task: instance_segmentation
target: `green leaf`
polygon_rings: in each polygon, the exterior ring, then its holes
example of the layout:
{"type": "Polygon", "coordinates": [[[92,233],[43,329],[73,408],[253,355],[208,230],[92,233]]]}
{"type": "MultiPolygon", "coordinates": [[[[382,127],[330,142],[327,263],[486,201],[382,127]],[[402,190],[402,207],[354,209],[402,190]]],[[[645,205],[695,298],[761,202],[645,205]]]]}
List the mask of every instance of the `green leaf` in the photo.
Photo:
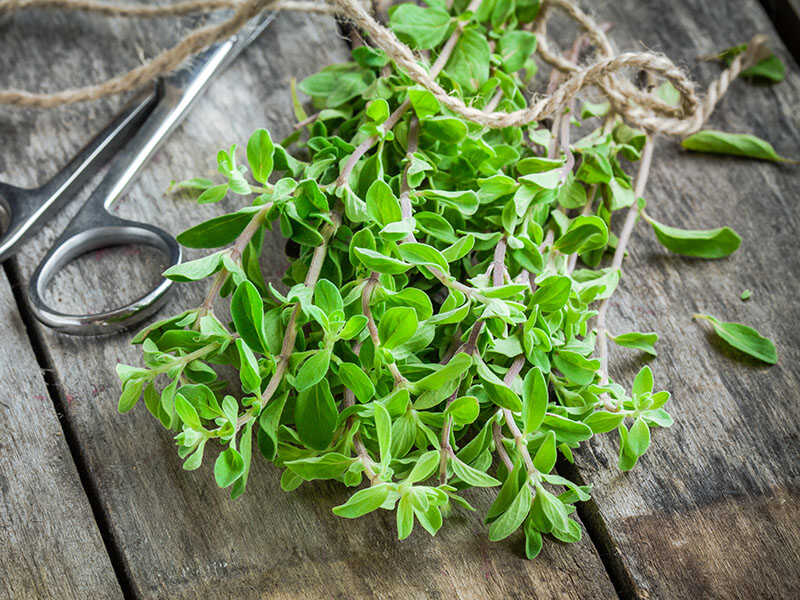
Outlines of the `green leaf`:
{"type": "Polygon", "coordinates": [[[431,450],[422,455],[417,461],[406,479],[407,483],[412,484],[426,479],[431,476],[439,464],[440,460],[440,454],[439,450],[431,450]]]}
{"type": "Polygon", "coordinates": [[[316,450],[324,450],[332,441],[338,417],[338,412],[332,395],[327,380],[323,379],[311,388],[298,392],[294,415],[298,436],[307,446],[316,450]]]}
{"type": "Polygon", "coordinates": [[[742,71],[741,76],[746,77],[762,78],[774,83],[779,83],[785,79],[785,66],[781,60],[772,53],[770,56],[760,61],[756,64],[742,71]]]}
{"type": "Polygon", "coordinates": [[[473,396],[463,396],[453,400],[446,409],[445,413],[452,416],[454,422],[458,425],[464,425],[472,423],[478,418],[479,412],[479,408],[478,399],[473,396]]]}
{"type": "Polygon", "coordinates": [[[304,480],[309,481],[320,479],[335,479],[341,477],[347,469],[351,466],[355,459],[343,455],[335,452],[330,452],[323,455],[287,461],[284,465],[290,469],[304,480]]]}
{"type": "Polygon", "coordinates": [[[401,220],[401,208],[398,200],[394,195],[389,186],[383,180],[375,180],[369,188],[366,195],[367,212],[371,218],[382,226],[401,220]]]}
{"type": "Polygon", "coordinates": [[[272,399],[266,406],[259,417],[259,429],[257,438],[260,451],[267,460],[273,461],[276,457],[278,445],[278,428],[286,401],[288,397],[288,390],[272,399]]]}
{"type": "Polygon", "coordinates": [[[626,414],[606,411],[595,411],[582,421],[596,434],[610,432],[617,428],[624,420],[626,414]]]}
{"type": "Polygon", "coordinates": [[[455,356],[444,366],[432,373],[413,383],[414,389],[418,391],[422,390],[426,390],[430,391],[439,389],[451,381],[458,378],[472,366],[472,357],[462,352],[455,356]]]}
{"type": "Polygon", "coordinates": [[[374,417],[381,459],[384,466],[388,466],[391,457],[390,453],[392,437],[391,430],[392,420],[386,408],[380,403],[374,403],[374,417]]]}
{"type": "Polygon", "coordinates": [[[356,247],[354,251],[355,256],[369,269],[378,273],[393,274],[399,274],[408,270],[412,265],[369,249],[356,247]]]}
{"type": "Polygon", "coordinates": [[[549,532],[553,530],[564,530],[568,528],[568,514],[564,505],[558,498],[544,488],[541,484],[537,484],[534,505],[534,512],[538,512],[542,515],[549,526],[547,530],[549,532]]]}
{"type": "Polygon", "coordinates": [[[414,217],[418,229],[430,235],[438,240],[449,243],[455,243],[457,240],[453,227],[446,219],[437,213],[425,211],[415,213],[414,217]]]}
{"type": "Polygon", "coordinates": [[[613,177],[613,171],[610,163],[606,157],[599,153],[594,151],[587,151],[583,153],[583,159],[579,168],[576,174],[577,179],[588,184],[592,184],[609,183],[613,177]]]}
{"type": "Polygon", "coordinates": [[[118,404],[118,412],[123,413],[130,411],[139,400],[145,381],[144,379],[128,379],[124,384],[123,389],[118,404]]]}
{"type": "Polygon", "coordinates": [[[274,147],[269,132],[265,129],[257,129],[251,136],[248,142],[246,152],[249,165],[254,179],[261,183],[266,183],[273,169],[273,155],[274,147]]]}
{"type": "Polygon", "coordinates": [[[390,350],[398,347],[407,341],[414,335],[417,330],[418,324],[416,313],[413,308],[401,307],[394,307],[387,310],[381,318],[378,327],[379,336],[382,346],[390,350]]]}
{"type": "Polygon", "coordinates": [[[525,547],[526,557],[530,560],[535,559],[541,551],[543,544],[543,539],[542,534],[533,527],[531,518],[525,522],[524,533],[525,531],[525,547]]]}
{"type": "Polygon", "coordinates": [[[211,179],[198,177],[196,178],[192,178],[178,182],[172,181],[168,191],[191,190],[207,190],[215,185],[211,179]]]}
{"type": "Polygon", "coordinates": [[[373,383],[360,367],[352,363],[342,363],[339,367],[339,376],[346,387],[351,390],[360,403],[365,403],[370,401],[375,394],[375,389],[373,383]]]}
{"type": "Polygon", "coordinates": [[[339,332],[338,336],[340,339],[349,340],[357,336],[364,328],[367,325],[368,321],[367,317],[363,315],[354,315],[349,319],[348,319],[343,328],[339,332]]]}
{"type": "Polygon", "coordinates": [[[197,199],[198,204],[216,203],[223,199],[226,195],[229,189],[229,184],[222,184],[211,187],[204,190],[197,199]]]}
{"type": "Polygon", "coordinates": [[[330,317],[335,313],[339,312],[343,312],[344,309],[342,297],[338,289],[333,283],[328,280],[323,278],[318,280],[314,289],[314,304],[321,309],[330,317]]]}
{"type": "MultiPolygon", "coordinates": [[[[785,67],[779,58],[770,52],[770,53],[754,65],[742,71],[741,77],[750,77],[763,78],[773,83],[780,83],[785,77],[785,67]]],[[[722,51],[717,58],[728,65],[732,63],[735,57],[747,50],[747,44],[741,44],[722,51]]]]}
{"type": "Polygon", "coordinates": [[[653,356],[657,355],[655,348],[655,344],[658,339],[658,335],[653,332],[647,333],[632,332],[610,337],[616,344],[621,346],[640,350],[653,356]]]}
{"type": "Polygon", "coordinates": [[[182,422],[187,426],[198,431],[203,427],[199,416],[193,405],[179,393],[175,396],[175,409],[182,422]]]}
{"type": "Polygon", "coordinates": [[[708,230],[684,230],[668,226],[648,218],[659,242],[670,251],[682,255],[709,259],[722,258],[728,256],[738,249],[741,242],[740,236],[733,230],[727,227],[708,230]]]}
{"type": "Polygon", "coordinates": [[[399,501],[397,506],[396,517],[398,535],[398,539],[402,540],[408,537],[413,530],[414,514],[411,502],[411,494],[407,493],[402,496],[399,501]]]}
{"type": "Polygon", "coordinates": [[[454,474],[460,479],[469,485],[476,487],[492,487],[500,485],[500,482],[493,477],[482,471],[468,465],[457,458],[453,457],[451,460],[451,464],[454,474]]]}
{"type": "Polygon", "coordinates": [[[359,490],[350,497],[346,503],[335,507],[332,510],[337,516],[345,518],[357,518],[378,509],[386,500],[390,492],[389,484],[383,483],[365,489],[359,490]]]}
{"type": "Polygon", "coordinates": [[[645,365],[640,369],[635,378],[632,387],[632,393],[635,395],[640,395],[649,393],[653,390],[654,382],[652,371],[649,367],[645,365]]]}
{"type": "Polygon", "coordinates": [[[210,255],[188,262],[175,265],[164,271],[163,276],[173,281],[184,282],[201,280],[220,270],[222,266],[222,252],[217,252],[210,255]]]}
{"type": "Polygon", "coordinates": [[[539,305],[542,311],[547,312],[551,312],[560,309],[568,300],[572,284],[570,278],[565,276],[553,275],[540,282],[532,298],[532,303],[539,305]]]}
{"type": "Polygon", "coordinates": [[[563,253],[583,253],[592,250],[605,247],[608,241],[608,229],[602,218],[595,216],[589,216],[581,215],[572,220],[566,232],[554,243],[554,248],[563,253]]]}
{"type": "Polygon", "coordinates": [[[572,209],[581,208],[586,205],[587,199],[587,195],[585,187],[570,174],[559,190],[558,195],[558,201],[561,206],[567,209],[572,209]]]}
{"type": "Polygon", "coordinates": [[[489,76],[490,57],[491,51],[485,36],[474,29],[467,29],[462,34],[456,45],[443,71],[468,92],[473,93],[488,80],[489,76]]]}
{"type": "Polygon", "coordinates": [[[730,345],[743,352],[768,364],[776,364],[778,359],[775,347],[771,340],[761,335],[758,331],[744,324],[733,322],[723,322],[710,315],[697,314],[694,318],[702,318],[711,322],[717,335],[730,345]]]}
{"type": "Polygon", "coordinates": [[[454,191],[438,190],[425,190],[421,192],[424,197],[437,200],[440,203],[454,208],[466,216],[472,216],[478,209],[479,205],[479,201],[477,193],[471,190],[454,191]]]}
{"type": "Polygon", "coordinates": [[[600,366],[600,361],[595,359],[587,359],[575,352],[562,350],[555,353],[553,358],[553,362],[557,369],[570,381],[579,385],[587,385],[593,381],[596,373],[600,366]]]}
{"type": "Polygon", "coordinates": [[[635,421],[629,432],[627,440],[627,448],[632,454],[638,458],[644,454],[649,446],[650,442],[650,433],[647,425],[640,416],[635,421]]]}
{"type": "Polygon", "coordinates": [[[216,483],[221,488],[226,488],[232,484],[243,475],[245,467],[243,458],[236,449],[230,447],[219,455],[215,463],[214,472],[216,483]]]}
{"type": "Polygon", "coordinates": [[[351,53],[353,57],[361,66],[368,67],[375,67],[379,68],[384,66],[389,63],[389,58],[383,50],[379,48],[375,48],[364,45],[353,49],[351,53]]]}
{"type": "Polygon", "coordinates": [[[520,70],[535,51],[537,42],[536,36],[530,32],[518,30],[513,30],[504,34],[500,39],[498,43],[498,53],[503,63],[503,67],[507,72],[512,73],[520,70]]]}
{"type": "Polygon", "coordinates": [[[239,373],[243,391],[247,393],[256,394],[260,393],[261,380],[258,363],[257,359],[247,344],[241,338],[237,338],[235,343],[239,356],[239,373]]]}
{"type": "Polygon", "coordinates": [[[269,355],[269,347],[264,326],[264,311],[263,302],[257,288],[248,280],[244,280],[236,289],[231,299],[230,312],[237,332],[250,348],[269,355]]]}
{"type": "Polygon", "coordinates": [[[544,473],[549,473],[554,466],[557,458],[556,449],[556,436],[554,431],[550,431],[547,435],[544,441],[537,451],[533,459],[534,465],[539,472],[544,473]]]}
{"type": "Polygon", "coordinates": [[[554,431],[559,442],[571,443],[583,441],[592,437],[592,431],[589,426],[582,422],[576,421],[557,415],[548,413],[545,416],[542,427],[554,431]]]}
{"type": "Polygon", "coordinates": [[[449,262],[453,262],[459,260],[468,254],[473,249],[475,242],[475,238],[470,234],[460,237],[456,242],[441,252],[442,256],[449,262]]]}
{"type": "Polygon", "coordinates": [[[327,375],[330,362],[331,354],[330,350],[319,350],[310,356],[302,365],[298,371],[295,380],[295,388],[299,391],[303,391],[315,385],[327,375]]]}
{"type": "Polygon", "coordinates": [[[510,410],[514,412],[520,412],[522,409],[522,405],[518,395],[505,385],[499,385],[491,383],[486,383],[487,391],[492,402],[499,406],[510,410]]]}
{"type": "Polygon", "coordinates": [[[367,106],[365,112],[368,117],[377,124],[383,123],[389,116],[390,112],[388,103],[381,97],[370,102],[367,106]]]}
{"type": "Polygon", "coordinates": [[[184,462],[182,466],[183,470],[192,471],[197,469],[201,466],[205,448],[206,440],[202,440],[198,445],[194,451],[184,462]]]}
{"type": "Polygon", "coordinates": [[[509,536],[520,527],[527,516],[530,510],[532,503],[532,496],[530,487],[527,483],[520,488],[515,498],[507,510],[496,520],[489,526],[489,537],[490,541],[499,541],[509,536]]]}
{"type": "Polygon", "coordinates": [[[240,440],[240,453],[242,457],[244,469],[242,475],[235,481],[231,491],[231,498],[236,499],[244,493],[249,473],[252,456],[252,429],[254,420],[250,420],[246,424],[240,440]]]}
{"type": "Polygon", "coordinates": [[[390,14],[390,27],[400,39],[417,49],[429,49],[433,48],[443,41],[449,29],[451,18],[447,11],[437,8],[425,8],[409,3],[405,3],[396,7],[390,14]]]}
{"type": "Polygon", "coordinates": [[[298,88],[305,93],[318,99],[326,108],[335,108],[354,98],[361,96],[375,79],[375,75],[371,69],[354,68],[354,63],[332,65],[315,74],[308,77],[299,83],[298,88]]]}
{"type": "Polygon", "coordinates": [[[437,249],[426,244],[415,242],[408,242],[399,246],[398,250],[402,258],[406,261],[413,264],[438,268],[445,273],[449,272],[448,262],[437,249]]]}
{"type": "Polygon", "coordinates": [[[467,127],[464,121],[457,118],[446,116],[435,116],[421,120],[421,130],[423,134],[430,136],[436,140],[448,144],[458,144],[464,139],[467,133],[467,127]]]}
{"type": "Polygon", "coordinates": [[[177,241],[184,246],[190,248],[218,248],[229,244],[234,241],[252,219],[255,211],[248,210],[223,215],[211,219],[187,230],[177,236],[177,241]]]}
{"type": "Polygon", "coordinates": [[[793,162],[777,154],[771,144],[757,137],[747,134],[735,134],[712,130],[704,130],[685,138],[682,142],[682,146],[687,149],[698,152],[740,156],[775,162],[793,162]]]}
{"type": "Polygon", "coordinates": [[[603,117],[610,111],[610,103],[607,101],[596,103],[586,101],[582,105],[580,116],[581,120],[592,117],[603,117]]]}
{"type": "Polygon", "coordinates": [[[535,366],[529,370],[524,379],[523,385],[522,414],[525,434],[534,432],[539,429],[545,415],[548,403],[548,393],[547,384],[540,369],[535,366]]]}
{"type": "Polygon", "coordinates": [[[409,99],[418,119],[424,119],[438,114],[441,109],[439,102],[431,92],[424,88],[417,86],[408,88],[409,99]]]}

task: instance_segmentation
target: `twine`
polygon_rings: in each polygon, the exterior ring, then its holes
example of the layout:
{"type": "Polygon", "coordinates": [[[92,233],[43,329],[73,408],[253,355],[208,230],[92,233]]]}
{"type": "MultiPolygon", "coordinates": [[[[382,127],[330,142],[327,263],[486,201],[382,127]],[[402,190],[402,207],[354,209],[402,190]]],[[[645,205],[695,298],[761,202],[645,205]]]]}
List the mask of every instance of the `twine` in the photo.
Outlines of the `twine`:
{"type": "Polygon", "coordinates": [[[519,126],[538,121],[556,113],[586,87],[595,85],[608,98],[615,111],[633,125],[652,132],[683,136],[699,131],[735,77],[765,56],[765,36],[755,36],[748,46],[710,86],[702,99],[698,99],[693,83],[684,72],[665,56],[650,52],[629,52],[615,55],[611,44],[603,29],[571,0],[544,0],[537,21],[530,26],[537,36],[539,53],[545,62],[566,75],[563,81],[550,95],[536,99],[528,108],[510,112],[476,109],[443,89],[431,75],[423,60],[373,17],[358,0],[300,1],[282,0],[186,0],[163,6],[106,3],[93,0],[0,0],[0,14],[31,8],[82,11],[108,16],[149,18],[182,15],[233,8],[233,13],[226,21],[195,30],[178,43],[142,65],[101,83],[52,93],[38,93],[12,89],[0,90],[0,104],[45,108],[94,99],[131,90],[178,68],[186,58],[221,40],[228,38],[263,10],[333,13],[344,16],[369,35],[373,43],[383,51],[415,82],[429,90],[443,106],[467,120],[492,128],[519,126]],[[546,32],[548,19],[553,9],[561,10],[582,27],[595,46],[598,58],[588,66],[580,67],[550,48],[546,32]],[[653,94],[637,88],[619,72],[627,68],[642,70],[665,78],[679,91],[682,103],[676,107],[668,104],[653,94]]]}

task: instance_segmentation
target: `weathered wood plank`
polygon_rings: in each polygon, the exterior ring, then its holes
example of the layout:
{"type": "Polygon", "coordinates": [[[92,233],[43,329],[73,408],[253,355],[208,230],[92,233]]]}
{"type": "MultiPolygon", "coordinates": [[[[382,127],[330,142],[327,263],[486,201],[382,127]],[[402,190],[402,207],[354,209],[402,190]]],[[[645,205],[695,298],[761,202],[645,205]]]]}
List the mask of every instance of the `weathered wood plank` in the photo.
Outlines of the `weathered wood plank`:
{"type": "MultiPolygon", "coordinates": [[[[323,597],[440,598],[578,597],[609,598],[615,594],[589,538],[576,545],[548,544],[537,562],[524,561],[519,538],[511,544],[489,544],[478,514],[456,515],[434,539],[420,531],[398,544],[392,514],[373,515],[353,522],[333,517],[331,507],[343,501],[348,492],[334,485],[310,485],[290,495],[280,491],[277,471],[256,459],[245,496],[234,502],[215,486],[209,464],[195,474],[182,471],[171,439],[141,406],[125,417],[116,414],[117,383],[112,369],[117,361],[138,363],[138,351],[127,346],[127,336],[85,340],[43,332],[60,382],[78,398],[67,410],[94,478],[138,596],[178,598],[323,597]],[[95,400],[88,397],[93,385],[103,390],[95,400]]],[[[119,212],[125,216],[149,220],[175,232],[234,205],[198,207],[162,193],[170,179],[213,172],[216,149],[244,140],[255,127],[267,125],[279,137],[288,133],[291,111],[287,88],[290,75],[301,77],[329,62],[346,58],[345,45],[331,19],[281,15],[266,34],[216,83],[143,174],[119,212]]],[[[6,155],[0,170],[25,180],[41,175],[33,164],[54,168],[89,136],[83,129],[99,127],[115,102],[102,102],[54,112],[3,111],[0,121],[13,122],[4,132],[15,156],[6,155]],[[72,121],[63,126],[65,113],[72,121]]],[[[148,255],[133,260],[122,250],[109,263],[89,254],[54,284],[54,297],[75,310],[82,299],[101,307],[104,298],[129,299],[159,272],[158,260],[148,255]]],[[[29,57],[22,80],[47,63],[44,44],[10,39],[8,65],[24,52],[29,57]]],[[[129,28],[119,35],[129,46],[151,38],[161,43],[170,35],[162,24],[125,24],[129,28]]],[[[65,222],[63,215],[44,231],[19,261],[26,275],[65,222]]],[[[88,52],[62,49],[63,61],[54,88],[65,79],[88,80],[79,63],[88,52]]],[[[204,292],[201,286],[181,286],[166,312],[198,304],[204,292]]],[[[104,53],[102,59],[92,59],[92,79],[125,67],[124,57],[104,53]]],[[[282,240],[273,236],[264,255],[270,259],[269,274],[275,281],[282,269],[282,240]]],[[[39,36],[34,24],[53,37],[61,31],[41,25],[53,21],[30,17],[29,34],[39,36]]],[[[103,23],[75,25],[71,16],[69,25],[86,31],[103,30],[103,23]]],[[[477,494],[471,498],[484,510],[490,496],[477,494]]]]}
{"type": "Polygon", "coordinates": [[[51,402],[5,274],[0,272],[0,396],[0,597],[17,600],[36,599],[121,598],[122,594],[51,402]]]}
{"type": "MultiPolygon", "coordinates": [[[[616,470],[617,440],[596,443],[578,455],[581,476],[595,483],[595,499],[615,552],[635,596],[658,598],[786,598],[800,595],[800,451],[798,421],[800,417],[800,341],[798,291],[800,217],[796,207],[798,168],[720,157],[688,155],[673,141],[660,139],[646,197],[650,214],[662,222],[691,229],[730,225],[743,236],[742,248],[728,260],[700,261],[671,256],[656,243],[646,224],[638,224],[621,292],[610,313],[611,331],[659,331],[659,357],[652,362],[657,387],[674,393],[668,406],[677,419],[674,428],[655,432],[651,450],[630,475],[616,470]],[[776,341],[780,359],[778,366],[767,368],[728,350],[690,316],[699,311],[750,324],[776,341]],[[745,288],[753,289],[752,299],[743,303],[738,297],[745,288]]],[[[592,6],[597,18],[614,22],[613,36],[620,51],[648,46],[694,68],[695,58],[745,41],[758,31],[767,33],[790,71],[786,82],[770,88],[737,81],[717,110],[709,126],[727,131],[752,133],[771,141],[785,156],[800,157],[798,107],[800,100],[800,75],[756,2],[640,2],[625,0],[592,6]]],[[[632,351],[612,347],[611,373],[628,384],[642,363],[632,351]]],[[[694,69],[695,79],[708,82],[720,71],[716,65],[701,64],[694,69]]]]}

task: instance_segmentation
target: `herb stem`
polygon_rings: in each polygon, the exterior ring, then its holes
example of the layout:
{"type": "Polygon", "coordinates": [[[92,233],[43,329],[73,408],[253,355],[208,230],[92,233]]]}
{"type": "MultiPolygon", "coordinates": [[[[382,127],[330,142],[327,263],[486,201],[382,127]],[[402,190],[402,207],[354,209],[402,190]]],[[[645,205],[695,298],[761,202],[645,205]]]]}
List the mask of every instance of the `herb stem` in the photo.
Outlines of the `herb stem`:
{"type": "MultiPolygon", "coordinates": [[[[353,433],[353,445],[359,459],[363,465],[366,474],[371,483],[375,484],[379,479],[373,468],[373,462],[369,455],[367,450],[362,441],[358,431],[353,433]]],[[[346,408],[355,405],[355,395],[349,388],[345,387],[343,403],[346,408]]],[[[347,421],[347,427],[353,427],[354,417],[352,414],[347,421]]],[[[354,351],[358,352],[359,343],[354,346],[354,351]]]]}
{"type": "MultiPolygon", "coordinates": [[[[367,325],[372,343],[376,350],[381,347],[381,343],[377,326],[374,319],[370,304],[371,297],[374,290],[378,283],[378,273],[372,272],[367,283],[363,288],[361,297],[363,314],[368,318],[367,325]]],[[[393,377],[396,387],[406,385],[408,381],[402,374],[395,362],[387,363],[387,365],[393,377]]]]}
{"type": "MultiPolygon", "coordinates": [[[[408,175],[412,162],[414,153],[418,150],[419,121],[415,114],[409,119],[409,129],[407,139],[406,165],[403,171],[401,181],[401,192],[399,200],[401,208],[401,217],[403,221],[410,221],[413,215],[413,209],[410,197],[410,186],[408,180],[408,175]]],[[[404,238],[403,242],[416,242],[413,230],[404,238]]]]}
{"type": "MultiPolygon", "coordinates": [[[[233,261],[238,263],[245,248],[254,235],[263,224],[274,203],[270,202],[262,207],[253,217],[242,232],[237,237],[233,244],[228,251],[230,256],[233,261]]],[[[212,307],[225,281],[230,273],[224,265],[215,277],[209,290],[204,300],[199,309],[201,317],[211,312],[212,307]]]]}
{"type": "MultiPolygon", "coordinates": [[[[518,451],[522,457],[528,473],[532,475],[538,473],[534,465],[526,444],[525,438],[518,426],[511,411],[506,408],[502,408],[501,410],[507,426],[512,434],[518,451]]],[[[503,380],[506,385],[510,386],[511,382],[518,376],[525,362],[525,355],[519,355],[515,359],[510,367],[503,380]]]]}
{"type": "MultiPolygon", "coordinates": [[[[625,251],[639,214],[638,199],[643,195],[649,173],[654,147],[654,140],[651,136],[647,135],[641,161],[635,182],[634,193],[636,199],[635,204],[629,207],[612,261],[611,270],[620,269],[625,255],[625,251]]],[[[612,294],[601,302],[598,312],[596,325],[598,336],[598,352],[601,363],[600,370],[600,385],[607,385],[609,381],[608,362],[609,358],[607,333],[607,315],[612,294]]],[[[620,408],[611,402],[607,394],[602,394],[602,399],[607,410],[615,411],[620,408]]]]}
{"type": "Polygon", "coordinates": [[[513,470],[514,466],[503,443],[503,439],[501,425],[495,420],[492,425],[492,433],[498,455],[510,474],[513,470]]]}
{"type": "MultiPolygon", "coordinates": [[[[447,481],[447,464],[448,458],[455,456],[450,440],[450,436],[452,427],[452,415],[447,413],[441,435],[440,450],[439,483],[443,486],[447,481]]],[[[446,407],[449,407],[452,402],[456,397],[458,393],[458,387],[449,398],[446,403],[446,407]]]]}
{"type": "Polygon", "coordinates": [[[155,368],[150,371],[155,375],[166,373],[177,365],[188,364],[209,354],[220,347],[220,342],[213,342],[194,351],[186,355],[179,357],[175,357],[175,360],[155,368]]]}
{"type": "MultiPolygon", "coordinates": [[[[447,63],[468,21],[458,21],[456,27],[429,71],[430,76],[435,79],[447,63]]],[[[340,187],[348,184],[350,176],[355,166],[361,158],[378,140],[378,136],[371,136],[362,142],[350,156],[346,162],[336,181],[336,187],[340,187]]],[[[382,125],[387,132],[399,121],[411,105],[410,99],[407,99],[391,113],[389,117],[382,125]]],[[[475,12],[483,0],[472,0],[465,10],[475,12]]]]}
{"type": "MultiPolygon", "coordinates": [[[[296,340],[297,332],[296,322],[300,309],[300,304],[296,303],[290,316],[282,343],[281,354],[275,371],[269,381],[267,386],[262,394],[262,401],[265,406],[277,390],[289,365],[289,360],[296,340]]],[[[313,288],[317,281],[326,256],[329,240],[335,233],[341,221],[340,214],[331,211],[330,215],[332,222],[325,225],[322,231],[323,243],[315,248],[309,268],[304,282],[306,287],[313,288]]]]}
{"type": "Polygon", "coordinates": [[[492,275],[493,277],[493,287],[499,287],[503,285],[506,271],[505,268],[505,258],[507,243],[507,238],[504,234],[500,239],[494,250],[492,275]]]}
{"type": "Polygon", "coordinates": [[[298,130],[305,126],[309,125],[316,121],[320,116],[321,112],[317,112],[300,121],[293,126],[293,130],[298,130]]]}

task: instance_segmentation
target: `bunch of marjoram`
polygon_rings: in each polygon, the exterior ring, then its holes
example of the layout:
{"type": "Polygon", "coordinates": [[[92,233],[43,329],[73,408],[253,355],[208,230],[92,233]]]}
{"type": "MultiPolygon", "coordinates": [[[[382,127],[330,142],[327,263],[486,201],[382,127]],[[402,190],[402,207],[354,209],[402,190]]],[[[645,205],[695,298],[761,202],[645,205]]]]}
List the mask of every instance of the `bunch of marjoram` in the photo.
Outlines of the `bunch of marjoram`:
{"type": "MultiPolygon", "coordinates": [[[[363,46],[353,49],[351,62],[329,66],[298,84],[318,111],[308,117],[294,95],[299,128],[279,145],[261,128],[246,143],[247,166],[237,163],[236,145],[217,156],[224,183],[194,178],[175,185],[208,204],[234,193],[247,205],[189,229],[177,238],[185,247],[215,249],[209,256],[171,268],[164,275],[182,283],[210,278],[210,290],[202,305],[147,327],[132,340],[142,346],[144,367],[117,366],[123,387],[118,409],[128,412],[143,394],[147,410],[174,432],[185,470],[198,469],[206,452],[213,453],[215,481],[235,498],[244,493],[254,452],[282,469],[281,486],[288,491],[314,479],[336,479],[354,492],[334,513],[351,519],[376,510],[395,510],[398,538],[409,536],[416,522],[434,535],[450,511],[472,509],[462,492],[474,487],[497,488],[486,518],[490,540],[500,540],[523,528],[528,557],[537,556],[545,533],[565,542],[580,540],[581,526],[571,517],[577,502],[590,499],[590,487],[573,483],[553,471],[558,455],[573,462],[572,450],[595,435],[617,431],[620,469],[630,470],[651,445],[651,430],[674,422],[664,408],[670,393],[654,390],[651,369],[643,367],[628,390],[608,377],[608,342],[653,355],[656,333],[608,333],[604,312],[618,282],[627,236],[611,234],[613,215],[624,208],[645,219],[666,249],[692,257],[721,258],[736,250],[741,240],[730,228],[691,232],[658,223],[646,214],[642,194],[648,166],[634,179],[625,167],[637,162],[649,166],[653,143],[600,102],[583,104],[580,113],[570,103],[546,122],[495,130],[464,120],[443,108],[436,96],[393,67],[383,50],[363,46]],[[264,238],[273,226],[287,239],[291,257],[282,290],[266,285],[258,263],[264,238]],[[227,391],[217,372],[221,366],[238,370],[241,388],[227,391]],[[222,322],[213,311],[219,297],[230,297],[230,322],[222,322]],[[569,135],[578,118],[597,129],[572,142],[569,135]]],[[[535,0],[482,3],[478,12],[403,4],[390,11],[390,26],[400,39],[429,60],[439,85],[471,106],[511,112],[527,106],[526,93],[536,73],[536,36],[528,30],[540,6],[535,0]]],[[[767,143],[749,136],[702,131],[683,142],[689,148],[781,160],[767,143]]],[[[707,317],[725,341],[767,362],[776,362],[774,346],[751,328],[707,317]]],[[[663,83],[658,92],[669,101],[676,90],[663,83]]],[[[773,75],[780,64],[771,59],[760,67],[773,75]]]]}

